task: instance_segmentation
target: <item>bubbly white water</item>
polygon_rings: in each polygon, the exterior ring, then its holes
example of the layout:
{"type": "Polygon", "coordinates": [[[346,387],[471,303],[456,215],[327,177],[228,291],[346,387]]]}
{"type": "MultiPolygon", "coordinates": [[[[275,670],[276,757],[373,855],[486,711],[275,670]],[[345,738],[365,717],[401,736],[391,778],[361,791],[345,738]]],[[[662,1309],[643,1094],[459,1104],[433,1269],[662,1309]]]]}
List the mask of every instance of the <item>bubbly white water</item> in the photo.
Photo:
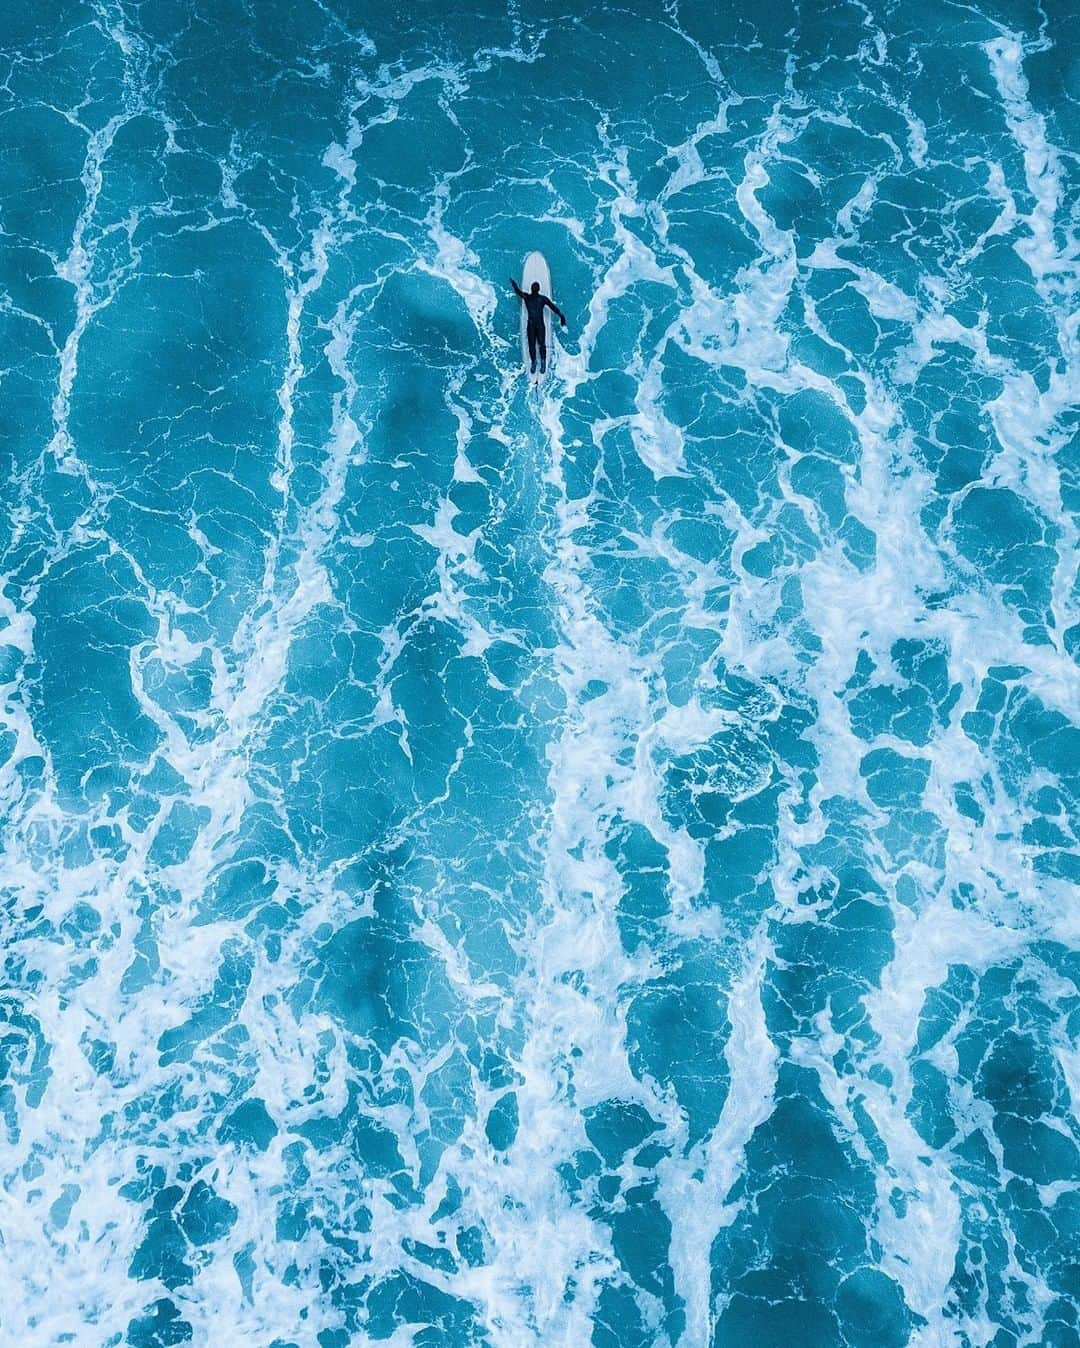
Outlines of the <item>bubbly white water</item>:
{"type": "Polygon", "coordinates": [[[5,941],[0,1234],[8,1273],[0,1342],[498,1345],[1043,1344],[1075,1340],[1077,880],[1076,189],[1067,15],[857,5],[812,13],[685,6],[541,17],[319,6],[207,15],[117,5],[15,17],[2,90],[12,155],[1,171],[10,494],[1,603],[5,941]],[[499,281],[531,246],[544,248],[567,320],[555,378],[526,392],[517,363],[517,314],[499,281]]]}

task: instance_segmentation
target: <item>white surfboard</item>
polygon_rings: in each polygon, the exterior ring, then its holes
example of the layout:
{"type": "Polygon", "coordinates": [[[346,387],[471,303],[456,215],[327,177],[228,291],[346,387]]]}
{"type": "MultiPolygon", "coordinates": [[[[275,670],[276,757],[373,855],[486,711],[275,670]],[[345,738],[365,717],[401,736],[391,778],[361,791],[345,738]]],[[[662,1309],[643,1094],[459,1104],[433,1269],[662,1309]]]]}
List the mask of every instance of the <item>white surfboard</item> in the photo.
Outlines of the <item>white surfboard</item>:
{"type": "MultiPolygon", "coordinates": [[[[538,281],[541,293],[552,299],[550,271],[546,260],[542,254],[534,251],[525,258],[520,285],[522,290],[528,294],[533,283],[538,281]]],[[[522,302],[520,326],[523,363],[527,376],[530,370],[530,362],[527,337],[527,310],[522,302]]],[[[545,307],[544,317],[546,340],[548,370],[551,369],[554,352],[552,341],[552,311],[545,307]]],[[[544,376],[540,372],[538,357],[536,374],[530,376],[533,381],[540,382],[544,376]]]]}

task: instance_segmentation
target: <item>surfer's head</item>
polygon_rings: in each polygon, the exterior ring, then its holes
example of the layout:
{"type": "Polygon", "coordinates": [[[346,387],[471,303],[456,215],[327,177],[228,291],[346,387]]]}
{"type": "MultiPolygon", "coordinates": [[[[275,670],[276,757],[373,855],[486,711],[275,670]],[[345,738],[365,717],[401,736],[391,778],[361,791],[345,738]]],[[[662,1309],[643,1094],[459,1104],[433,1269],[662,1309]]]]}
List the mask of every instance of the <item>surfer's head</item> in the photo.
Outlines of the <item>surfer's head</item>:
{"type": "Polygon", "coordinates": [[[535,294],[539,294],[540,290],[539,282],[534,281],[531,286],[531,293],[535,294]]]}

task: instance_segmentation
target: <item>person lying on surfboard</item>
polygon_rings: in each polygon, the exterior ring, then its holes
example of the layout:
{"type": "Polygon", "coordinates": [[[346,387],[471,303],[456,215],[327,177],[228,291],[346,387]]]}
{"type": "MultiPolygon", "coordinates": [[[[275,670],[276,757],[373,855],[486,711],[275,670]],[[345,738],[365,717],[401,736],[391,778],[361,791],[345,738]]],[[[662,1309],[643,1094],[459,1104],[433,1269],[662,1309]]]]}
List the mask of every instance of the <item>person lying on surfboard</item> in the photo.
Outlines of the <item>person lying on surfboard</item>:
{"type": "Polygon", "coordinates": [[[527,340],[532,373],[536,372],[537,349],[539,350],[541,374],[546,371],[546,335],[544,317],[545,307],[550,307],[559,318],[562,326],[566,324],[565,316],[550,298],[541,294],[539,282],[533,282],[529,293],[524,292],[511,276],[510,281],[516,295],[525,303],[528,317],[527,324],[527,340]]]}

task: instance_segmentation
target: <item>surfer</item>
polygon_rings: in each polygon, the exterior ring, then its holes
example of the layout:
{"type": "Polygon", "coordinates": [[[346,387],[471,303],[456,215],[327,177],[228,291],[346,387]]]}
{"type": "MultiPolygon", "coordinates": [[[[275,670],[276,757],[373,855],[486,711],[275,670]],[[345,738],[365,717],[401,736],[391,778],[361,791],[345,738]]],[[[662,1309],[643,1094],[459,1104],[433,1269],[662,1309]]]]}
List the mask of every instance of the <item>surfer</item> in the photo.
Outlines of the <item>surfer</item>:
{"type": "Polygon", "coordinates": [[[546,336],[544,316],[545,307],[550,307],[559,318],[562,326],[566,324],[565,316],[550,298],[541,294],[539,282],[533,282],[529,293],[524,292],[511,276],[510,281],[516,295],[525,303],[527,312],[527,339],[532,374],[536,371],[537,349],[539,353],[541,374],[546,371],[546,336]]]}

